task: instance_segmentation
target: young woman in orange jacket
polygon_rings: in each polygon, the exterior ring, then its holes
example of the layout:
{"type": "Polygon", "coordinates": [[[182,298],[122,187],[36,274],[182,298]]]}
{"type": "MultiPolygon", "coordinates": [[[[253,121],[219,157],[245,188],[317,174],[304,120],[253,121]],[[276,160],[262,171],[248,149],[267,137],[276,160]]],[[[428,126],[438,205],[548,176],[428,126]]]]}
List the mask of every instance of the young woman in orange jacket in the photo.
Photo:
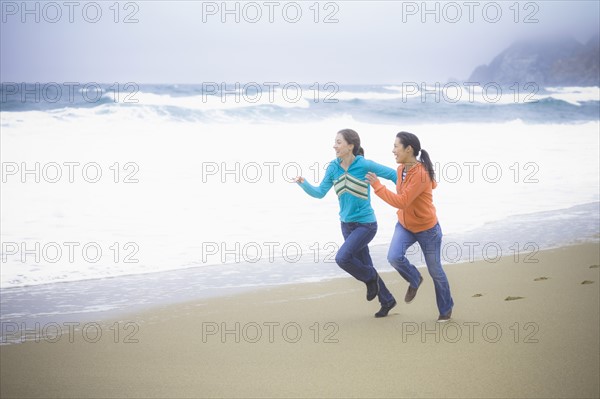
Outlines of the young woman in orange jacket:
{"type": "Polygon", "coordinates": [[[437,187],[433,165],[427,152],[421,148],[420,142],[416,135],[406,132],[399,132],[396,137],[393,152],[396,158],[396,162],[400,165],[397,170],[398,175],[395,193],[389,190],[381,184],[374,173],[367,174],[367,180],[372,184],[375,194],[397,209],[398,219],[388,254],[388,261],[410,285],[405,296],[405,303],[411,303],[424,279],[416,267],[409,262],[405,255],[408,248],[416,242],[420,245],[430,275],[433,279],[439,313],[438,322],[445,322],[451,319],[453,304],[448,280],[441,263],[441,252],[442,232],[436,214],[432,199],[432,190],[437,187]]]}

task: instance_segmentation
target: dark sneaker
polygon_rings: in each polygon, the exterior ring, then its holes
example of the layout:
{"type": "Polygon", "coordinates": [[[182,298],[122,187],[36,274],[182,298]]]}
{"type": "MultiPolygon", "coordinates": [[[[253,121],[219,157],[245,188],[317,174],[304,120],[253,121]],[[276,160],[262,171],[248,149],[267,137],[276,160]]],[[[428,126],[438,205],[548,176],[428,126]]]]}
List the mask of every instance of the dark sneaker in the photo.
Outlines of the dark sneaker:
{"type": "Polygon", "coordinates": [[[451,311],[446,315],[440,315],[437,320],[438,323],[443,323],[447,322],[451,319],[452,311],[451,311]]]}
{"type": "Polygon", "coordinates": [[[366,282],[367,290],[367,300],[370,301],[372,300],[378,295],[379,291],[379,277],[377,274],[376,278],[370,281],[366,282]]]}
{"type": "Polygon", "coordinates": [[[405,301],[407,304],[411,303],[414,299],[417,293],[418,289],[422,283],[424,278],[420,274],[419,279],[420,279],[417,288],[413,288],[412,286],[409,286],[405,296],[405,301]]]}
{"type": "Polygon", "coordinates": [[[375,317],[377,318],[386,317],[391,309],[395,307],[397,303],[395,300],[392,300],[392,302],[386,305],[382,305],[380,310],[376,313],[375,312],[375,317]]]}

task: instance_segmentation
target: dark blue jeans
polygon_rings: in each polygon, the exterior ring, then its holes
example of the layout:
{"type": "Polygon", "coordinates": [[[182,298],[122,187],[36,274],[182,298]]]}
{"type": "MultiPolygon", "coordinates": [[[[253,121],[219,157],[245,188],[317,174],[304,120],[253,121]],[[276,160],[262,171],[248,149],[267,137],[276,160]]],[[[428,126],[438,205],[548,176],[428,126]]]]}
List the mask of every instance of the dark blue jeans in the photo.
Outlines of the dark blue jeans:
{"type": "Polygon", "coordinates": [[[388,261],[411,286],[416,288],[418,286],[420,273],[415,266],[411,264],[405,256],[406,250],[416,242],[418,242],[422,250],[429,273],[433,279],[437,304],[440,315],[446,315],[453,309],[453,302],[447,277],[442,267],[441,260],[441,252],[442,232],[439,223],[430,229],[418,233],[414,233],[406,229],[399,223],[397,223],[388,254],[388,261]]]}
{"type": "MultiPolygon", "coordinates": [[[[345,241],[339,249],[336,256],[336,262],[340,267],[358,280],[366,283],[376,278],[377,274],[370,256],[368,245],[375,235],[377,231],[377,223],[349,223],[341,222],[342,233],[344,237],[345,241]]],[[[395,299],[385,285],[382,279],[380,278],[378,300],[383,305],[387,305],[395,299]]]]}

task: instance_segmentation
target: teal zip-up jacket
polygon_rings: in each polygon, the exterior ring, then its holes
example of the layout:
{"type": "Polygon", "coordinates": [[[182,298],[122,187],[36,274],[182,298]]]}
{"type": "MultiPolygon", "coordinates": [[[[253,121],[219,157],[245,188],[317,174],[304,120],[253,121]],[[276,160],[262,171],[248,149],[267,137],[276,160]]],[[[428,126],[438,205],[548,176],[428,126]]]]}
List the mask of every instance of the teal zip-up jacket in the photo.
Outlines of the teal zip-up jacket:
{"type": "Polygon", "coordinates": [[[341,159],[337,158],[331,162],[326,170],[324,178],[318,187],[312,186],[305,178],[303,183],[298,183],[304,190],[308,194],[316,198],[323,198],[332,187],[334,187],[339,200],[340,210],[339,215],[342,222],[370,223],[376,222],[376,218],[370,202],[370,186],[366,179],[366,173],[372,172],[381,177],[397,183],[397,171],[393,169],[379,164],[373,161],[365,159],[362,155],[357,155],[346,172],[341,165],[341,159]]]}

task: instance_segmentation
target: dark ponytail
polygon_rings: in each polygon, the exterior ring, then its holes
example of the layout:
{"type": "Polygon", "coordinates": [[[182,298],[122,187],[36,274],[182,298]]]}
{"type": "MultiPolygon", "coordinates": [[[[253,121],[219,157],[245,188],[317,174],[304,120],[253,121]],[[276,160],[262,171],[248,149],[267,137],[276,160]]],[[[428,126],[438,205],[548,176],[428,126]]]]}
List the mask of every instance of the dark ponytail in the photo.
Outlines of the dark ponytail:
{"type": "Polygon", "coordinates": [[[420,159],[426,168],[430,177],[432,181],[435,181],[435,172],[433,166],[433,164],[430,158],[428,153],[423,149],[421,149],[420,154],[420,159]]]}
{"type": "Polygon", "coordinates": [[[338,132],[338,134],[341,134],[346,142],[354,145],[353,150],[353,155],[360,155],[364,156],[364,150],[360,144],[360,138],[357,132],[351,129],[343,129],[338,132]]]}
{"type": "Polygon", "coordinates": [[[432,162],[429,155],[426,151],[421,148],[420,142],[417,136],[411,133],[407,132],[400,132],[396,136],[400,141],[404,147],[411,146],[414,154],[416,158],[420,151],[420,161],[425,167],[428,173],[431,180],[435,182],[435,173],[432,162]]]}

